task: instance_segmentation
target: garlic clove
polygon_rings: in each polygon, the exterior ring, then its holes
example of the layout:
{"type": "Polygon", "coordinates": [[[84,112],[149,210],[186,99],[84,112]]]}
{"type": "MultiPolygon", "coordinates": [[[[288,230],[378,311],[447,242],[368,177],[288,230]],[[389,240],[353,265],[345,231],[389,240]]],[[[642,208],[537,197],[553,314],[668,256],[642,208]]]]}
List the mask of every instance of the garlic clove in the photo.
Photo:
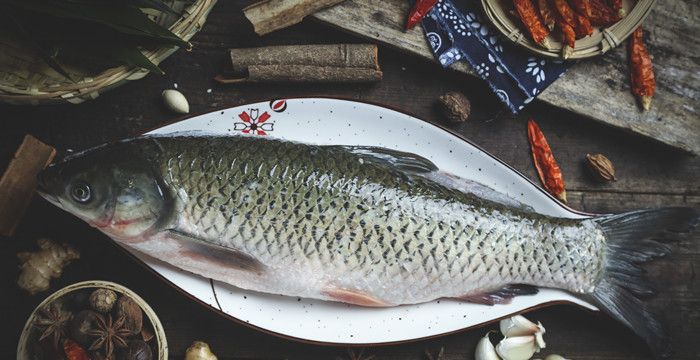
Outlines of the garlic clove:
{"type": "Polygon", "coordinates": [[[506,337],[521,336],[530,335],[534,334],[538,332],[545,333],[545,330],[541,323],[535,324],[520,314],[512,317],[504,319],[500,321],[500,330],[502,334],[506,337]]]}
{"type": "Polygon", "coordinates": [[[547,356],[546,356],[544,360],[569,360],[558,354],[552,354],[547,356]]]}
{"type": "Polygon", "coordinates": [[[535,341],[539,352],[539,348],[540,349],[546,348],[546,344],[543,338],[543,332],[544,331],[540,332],[539,331],[534,334],[535,338],[535,341]]]}
{"type": "Polygon", "coordinates": [[[162,95],[165,105],[172,111],[178,113],[184,114],[189,113],[189,105],[187,100],[184,95],[180,92],[176,90],[169,89],[163,91],[162,95]]]}
{"type": "Polygon", "coordinates": [[[475,354],[475,360],[500,360],[493,345],[490,340],[489,333],[485,333],[487,334],[477,343],[475,354]]]}
{"type": "Polygon", "coordinates": [[[217,355],[213,354],[208,344],[204,342],[200,341],[194,341],[189,348],[187,348],[185,355],[185,360],[217,360],[217,355]]]}
{"type": "Polygon", "coordinates": [[[527,336],[506,337],[496,345],[496,353],[504,360],[529,360],[539,349],[536,343],[535,337],[531,335],[527,336]]]}

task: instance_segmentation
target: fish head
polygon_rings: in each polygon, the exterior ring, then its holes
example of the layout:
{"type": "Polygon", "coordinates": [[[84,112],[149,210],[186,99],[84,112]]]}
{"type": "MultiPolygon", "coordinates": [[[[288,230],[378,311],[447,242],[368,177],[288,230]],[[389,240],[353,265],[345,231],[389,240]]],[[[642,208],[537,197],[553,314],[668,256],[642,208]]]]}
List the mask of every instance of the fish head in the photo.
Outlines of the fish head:
{"type": "Polygon", "coordinates": [[[73,214],[117,240],[137,240],[148,235],[164,217],[167,198],[158,176],[150,168],[144,156],[125,144],[120,146],[99,148],[66,157],[61,161],[50,165],[38,175],[38,191],[45,199],[66,211],[73,214]]]}

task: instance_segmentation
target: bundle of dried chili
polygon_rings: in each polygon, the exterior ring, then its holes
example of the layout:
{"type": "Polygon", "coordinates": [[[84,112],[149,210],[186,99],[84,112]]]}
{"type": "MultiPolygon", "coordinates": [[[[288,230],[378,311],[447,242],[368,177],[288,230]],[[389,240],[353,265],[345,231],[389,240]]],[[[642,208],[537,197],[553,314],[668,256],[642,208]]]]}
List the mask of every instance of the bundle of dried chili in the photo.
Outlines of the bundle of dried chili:
{"type": "Polygon", "coordinates": [[[637,97],[644,110],[649,110],[651,99],[655,91],[656,84],[651,59],[644,43],[642,27],[640,25],[633,33],[629,40],[628,51],[628,55],[630,64],[631,86],[632,93],[637,97]]]}
{"type": "Polygon", "coordinates": [[[622,7],[622,0],[608,0],[609,6],[613,9],[615,14],[620,18],[624,17],[625,16],[625,12],[623,8],[622,7]]]}
{"type": "Polygon", "coordinates": [[[575,14],[577,22],[575,29],[575,34],[577,39],[586,36],[593,34],[593,28],[589,19],[589,18],[584,15],[578,13],[575,14]]]}
{"type": "Polygon", "coordinates": [[[533,160],[535,167],[541,182],[547,191],[562,201],[566,203],[566,194],[564,182],[561,170],[556,162],[546,139],[538,126],[532,118],[528,122],[528,138],[530,143],[533,160]]]}
{"type": "Polygon", "coordinates": [[[608,26],[620,20],[619,16],[615,12],[615,11],[601,0],[590,0],[591,8],[591,14],[590,18],[592,25],[597,26],[608,26]]]}
{"type": "Polygon", "coordinates": [[[433,7],[437,2],[437,0],[417,0],[414,5],[408,16],[407,21],[405,26],[405,30],[408,30],[412,28],[422,20],[433,7]]]}
{"type": "Polygon", "coordinates": [[[548,0],[538,0],[538,8],[542,19],[544,23],[551,32],[554,28],[555,24],[555,19],[551,8],[548,0]]]}
{"type": "Polygon", "coordinates": [[[565,45],[562,49],[562,57],[566,59],[570,56],[575,47],[576,35],[574,29],[576,23],[574,11],[569,5],[566,0],[553,0],[553,4],[555,9],[556,18],[556,22],[562,33],[563,41],[565,45]]]}
{"type": "Polygon", "coordinates": [[[513,0],[513,3],[518,14],[522,22],[535,42],[545,47],[548,47],[547,38],[549,31],[543,24],[532,1],[533,0],[513,0]]]}

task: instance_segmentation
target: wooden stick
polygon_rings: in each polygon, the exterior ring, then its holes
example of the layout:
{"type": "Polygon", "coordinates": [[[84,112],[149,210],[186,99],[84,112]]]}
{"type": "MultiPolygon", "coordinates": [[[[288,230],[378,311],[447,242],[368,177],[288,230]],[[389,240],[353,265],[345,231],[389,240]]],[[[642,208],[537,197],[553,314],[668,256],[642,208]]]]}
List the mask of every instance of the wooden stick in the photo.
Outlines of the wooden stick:
{"type": "Polygon", "coordinates": [[[346,0],[266,0],[253,4],[243,9],[244,14],[253,25],[256,33],[262,35],[299,23],[307,16],[327,7],[337,4],[346,0]]]}
{"type": "Polygon", "coordinates": [[[308,82],[335,83],[339,82],[356,83],[380,81],[383,75],[380,70],[365,68],[335,67],[303,65],[252,65],[248,67],[248,76],[240,78],[225,78],[221,76],[214,77],[216,81],[227,84],[249,82],[297,82],[295,83],[308,82]]]}
{"type": "Polygon", "coordinates": [[[9,236],[13,234],[32,198],[36,187],[38,173],[52,161],[56,152],[54,148],[43,143],[30,135],[26,135],[24,139],[0,180],[0,235],[9,236]]]}
{"type": "Polygon", "coordinates": [[[372,68],[379,70],[377,45],[372,44],[330,44],[326,45],[306,45],[274,46],[255,48],[230,49],[230,54],[234,73],[244,73],[250,65],[278,65],[282,64],[295,65],[372,68]]]}

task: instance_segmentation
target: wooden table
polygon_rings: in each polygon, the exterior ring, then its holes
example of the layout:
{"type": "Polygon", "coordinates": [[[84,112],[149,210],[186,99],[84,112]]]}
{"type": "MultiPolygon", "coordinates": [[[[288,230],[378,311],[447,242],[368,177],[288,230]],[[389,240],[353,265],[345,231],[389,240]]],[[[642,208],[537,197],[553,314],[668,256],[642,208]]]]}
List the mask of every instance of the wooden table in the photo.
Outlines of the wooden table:
{"type": "MultiPolygon", "coordinates": [[[[700,207],[700,160],[641,137],[629,134],[544,105],[534,105],[525,115],[514,117],[502,110],[500,103],[482,82],[458,74],[445,72],[436,65],[383,48],[379,51],[385,79],[376,85],[259,85],[219,86],[210,79],[227,66],[227,48],[275,44],[357,42],[355,38],[315,23],[302,24],[261,39],[256,36],[240,14],[240,9],[247,1],[222,1],[214,10],[202,33],[194,38],[195,51],[177,53],[164,63],[165,76],[151,75],[142,80],[131,83],[84,104],[41,107],[0,106],[0,168],[4,168],[25,133],[30,133],[60,149],[79,149],[129,136],[157,126],[176,117],[166,111],[160,100],[160,92],[175,85],[188,97],[193,113],[205,112],[213,108],[288,96],[327,95],[378,102],[402,109],[432,122],[443,121],[433,105],[437,97],[449,90],[463,91],[472,100],[473,114],[467,123],[452,127],[531,178],[536,180],[527,145],[525,119],[536,118],[547,136],[565,175],[571,207],[590,212],[613,212],[645,207],[676,205],[700,207]],[[604,153],[616,164],[619,180],[610,184],[598,184],[587,174],[584,164],[585,153],[604,153]]],[[[53,282],[51,291],[80,280],[105,279],[120,283],[134,290],[147,300],[159,315],[165,327],[172,359],[180,359],[191,342],[198,339],[209,342],[220,359],[324,359],[347,358],[346,348],[302,344],[264,334],[219,317],[212,312],[182,296],[123,253],[103,235],[72,216],[36,197],[15,237],[0,239],[0,359],[12,359],[22,325],[31,311],[48,293],[29,296],[14,285],[18,275],[16,252],[34,248],[37,237],[48,237],[74,244],[80,251],[83,258],[68,267],[63,277],[53,282]]],[[[700,236],[696,234],[678,242],[674,256],[654,262],[648,269],[661,293],[650,301],[654,308],[664,312],[675,349],[674,359],[697,359],[700,354],[696,343],[700,336],[700,282],[695,272],[700,262],[700,236]]],[[[532,312],[529,317],[543,322],[547,329],[547,353],[558,353],[574,359],[641,359],[650,357],[643,343],[622,326],[606,316],[567,306],[557,306],[532,312]]],[[[477,339],[494,326],[480,329],[413,343],[366,349],[364,354],[375,354],[377,359],[424,359],[424,350],[436,351],[445,347],[445,359],[472,359],[477,339]]]]}

